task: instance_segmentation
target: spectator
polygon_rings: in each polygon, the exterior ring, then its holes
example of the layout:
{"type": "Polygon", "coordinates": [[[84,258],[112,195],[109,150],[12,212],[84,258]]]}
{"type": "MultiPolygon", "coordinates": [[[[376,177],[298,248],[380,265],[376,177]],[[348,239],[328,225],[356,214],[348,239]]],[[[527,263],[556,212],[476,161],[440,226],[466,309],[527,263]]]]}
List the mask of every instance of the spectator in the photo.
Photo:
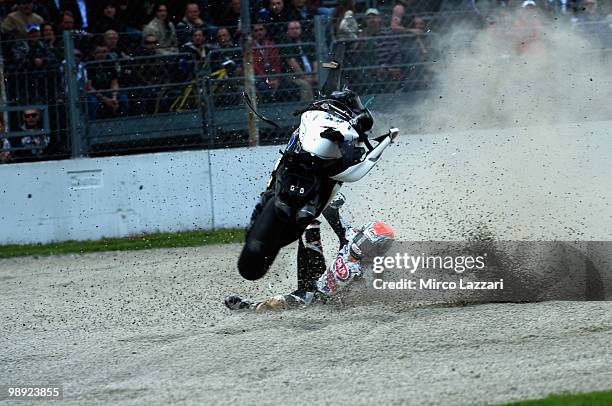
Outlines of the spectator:
{"type": "Polygon", "coordinates": [[[83,53],[79,49],[75,49],[74,53],[75,59],[76,71],[76,75],[75,77],[77,81],[79,88],[80,92],[84,91],[87,83],[88,82],[87,71],[83,62],[83,53]]]}
{"type": "Polygon", "coordinates": [[[207,28],[204,22],[200,16],[200,10],[198,4],[194,2],[188,2],[185,8],[185,13],[183,19],[177,24],[176,28],[179,44],[185,44],[192,39],[192,34],[196,29],[203,30],[207,28]]]}
{"type": "MultiPolygon", "coordinates": [[[[340,0],[334,14],[333,20],[334,30],[336,38],[354,40],[358,38],[359,32],[359,28],[354,16],[355,7],[354,0],[340,0]]],[[[355,42],[352,46],[354,50],[359,44],[355,42]]]]}
{"type": "Polygon", "coordinates": [[[104,33],[104,38],[103,43],[108,49],[107,59],[117,61],[125,60],[129,58],[127,54],[120,45],[120,37],[119,33],[112,29],[108,30],[104,33]]]}
{"type": "Polygon", "coordinates": [[[61,15],[60,30],[63,34],[64,31],[73,31],[73,36],[75,43],[75,47],[81,49],[85,49],[87,40],[89,38],[90,34],[82,30],[76,30],[75,21],[73,14],[69,11],[64,11],[61,15]]]}
{"type": "Polygon", "coordinates": [[[129,58],[120,45],[120,38],[119,33],[113,30],[107,30],[104,34],[103,44],[108,50],[106,58],[109,62],[109,65],[112,65],[115,69],[117,71],[118,77],[121,81],[123,75],[127,73],[123,71],[123,65],[129,58]]]}
{"type": "Polygon", "coordinates": [[[184,56],[181,59],[180,63],[181,71],[185,77],[186,80],[191,80],[195,75],[196,70],[203,66],[206,61],[208,50],[205,43],[205,37],[203,29],[196,29],[192,32],[191,41],[182,46],[180,50],[181,53],[190,55],[188,57],[184,56]]]}
{"type": "Polygon", "coordinates": [[[367,60],[373,65],[377,65],[379,62],[379,57],[384,53],[379,51],[381,47],[387,48],[383,51],[385,52],[389,49],[394,49],[399,55],[401,43],[399,43],[405,39],[397,40],[387,37],[390,36],[397,35],[388,27],[382,25],[382,16],[379,10],[375,8],[368,8],[365,13],[365,26],[363,33],[367,40],[363,42],[363,47],[374,52],[376,56],[372,59],[367,60]]]}
{"type": "Polygon", "coordinates": [[[69,11],[74,20],[74,27],[84,30],[89,27],[90,23],[94,21],[93,15],[94,7],[94,0],[55,0],[46,2],[49,12],[49,22],[61,22],[63,17],[64,12],[69,11]]]}
{"type": "Polygon", "coordinates": [[[61,18],[60,25],[61,31],[70,31],[75,30],[75,21],[73,13],[69,11],[65,11],[61,13],[61,18]]]}
{"type": "Polygon", "coordinates": [[[220,27],[217,31],[217,45],[210,55],[210,60],[212,75],[211,85],[210,87],[214,105],[217,106],[230,106],[240,103],[240,89],[242,84],[240,79],[233,79],[234,77],[242,75],[242,50],[234,43],[228,27],[220,27]]]}
{"type": "Polygon", "coordinates": [[[54,30],[53,25],[49,23],[44,23],[42,26],[42,31],[43,41],[49,49],[53,52],[58,62],[64,59],[64,49],[62,41],[57,39],[54,30]]]}
{"type": "Polygon", "coordinates": [[[4,121],[0,115],[0,164],[9,162],[12,160],[11,151],[12,147],[10,141],[6,138],[1,136],[5,131],[4,121]]]}
{"type": "Polygon", "coordinates": [[[411,45],[412,53],[409,57],[411,60],[420,63],[429,61],[430,59],[429,53],[430,53],[427,41],[429,37],[423,34],[425,31],[425,22],[422,18],[418,16],[414,16],[411,26],[409,28],[415,36],[411,45]]]}
{"type": "Polygon", "coordinates": [[[145,34],[143,37],[142,43],[135,53],[135,56],[153,56],[157,54],[157,49],[159,45],[158,38],[153,34],[145,34]]]}
{"type": "Polygon", "coordinates": [[[43,18],[39,15],[33,12],[33,6],[34,8],[33,0],[19,0],[17,10],[9,14],[1,24],[2,32],[13,36],[18,39],[25,39],[27,36],[27,27],[33,24],[39,25],[43,23],[43,18]]]}
{"type": "Polygon", "coordinates": [[[203,29],[196,28],[192,33],[191,37],[191,41],[184,44],[181,48],[181,53],[186,53],[191,54],[196,61],[201,62],[205,60],[207,53],[207,48],[205,45],[205,38],[203,29]]]}
{"type": "MultiPolygon", "coordinates": [[[[75,48],[74,52],[76,69],[76,73],[75,78],[77,82],[79,94],[83,94],[85,90],[86,85],[88,81],[87,75],[87,71],[83,62],[83,54],[81,50],[75,48]]],[[[60,67],[61,77],[62,89],[64,89],[64,94],[68,94],[68,86],[65,79],[66,60],[63,60],[60,67]]],[[[59,100],[58,102],[62,103],[64,100],[59,100]]]]}
{"type": "Polygon", "coordinates": [[[142,36],[153,35],[158,39],[157,53],[164,54],[176,53],[178,44],[175,27],[173,23],[168,21],[168,15],[167,6],[164,2],[157,4],[155,11],[155,16],[144,28],[142,36]]]}
{"type": "Polygon", "coordinates": [[[364,29],[365,39],[360,44],[359,60],[361,65],[366,67],[359,73],[361,74],[357,81],[366,85],[367,89],[364,89],[364,93],[377,93],[388,92],[396,90],[401,86],[402,72],[398,65],[402,63],[401,47],[401,43],[404,39],[389,38],[388,36],[394,34],[389,27],[383,27],[381,13],[375,8],[366,9],[365,18],[366,24],[364,29]],[[376,78],[376,83],[371,82],[374,77],[376,78]]]}
{"type": "Polygon", "coordinates": [[[289,47],[283,48],[285,67],[285,72],[294,74],[291,80],[300,90],[300,100],[305,101],[309,101],[313,99],[313,88],[318,84],[317,67],[317,63],[315,55],[315,50],[313,46],[304,44],[302,39],[303,33],[300,21],[289,21],[287,28],[287,35],[289,47]]]}
{"type": "Polygon", "coordinates": [[[213,72],[221,69],[225,70],[225,74],[222,76],[242,75],[242,69],[241,65],[242,57],[242,52],[238,45],[233,40],[228,28],[226,27],[219,27],[217,31],[217,47],[211,54],[210,58],[211,68],[213,72]]]}
{"type": "MultiPolygon", "coordinates": [[[[33,135],[27,135],[21,138],[21,145],[27,148],[31,152],[23,154],[26,156],[28,155],[41,156],[44,150],[50,144],[50,137],[47,135],[39,135],[35,134],[33,135]]],[[[22,117],[23,123],[20,128],[23,132],[37,132],[42,130],[42,127],[40,113],[37,109],[27,109],[22,112],[22,117]]]]}
{"type": "Polygon", "coordinates": [[[264,102],[272,102],[279,101],[284,82],[283,78],[275,75],[281,74],[281,63],[278,49],[274,41],[267,38],[267,34],[266,27],[262,24],[255,24],[252,29],[253,33],[253,67],[256,78],[256,86],[264,102]]]}
{"type": "Polygon", "coordinates": [[[94,50],[94,62],[88,65],[87,70],[88,81],[85,87],[87,94],[89,109],[89,115],[92,120],[100,117],[101,113],[107,116],[117,116],[126,114],[128,105],[126,96],[119,91],[118,73],[115,67],[106,60],[108,49],[105,45],[97,45],[94,50]]]}
{"type": "Polygon", "coordinates": [[[309,42],[314,40],[314,17],[319,14],[317,7],[313,6],[311,1],[307,0],[292,0],[289,9],[290,20],[296,20],[300,21],[302,30],[303,40],[309,42]]]}
{"type": "Polygon", "coordinates": [[[411,5],[411,0],[398,0],[392,9],[391,30],[397,34],[404,33],[413,33],[418,36],[421,33],[417,31],[410,27],[412,20],[410,16],[406,12],[407,7],[411,5]]]}
{"type": "MultiPolygon", "coordinates": [[[[203,67],[207,64],[206,56],[207,57],[209,48],[206,43],[205,33],[203,29],[195,28],[192,33],[191,40],[183,45],[180,50],[181,54],[178,66],[178,71],[179,75],[176,81],[185,82],[190,82],[198,79],[203,67]]],[[[184,109],[196,108],[199,104],[198,93],[194,91],[194,85],[190,83],[183,88],[181,93],[174,100],[169,108],[174,111],[180,111],[184,109]]]]}
{"type": "Polygon", "coordinates": [[[233,40],[230,32],[228,28],[226,27],[219,27],[217,30],[217,36],[216,34],[217,41],[217,45],[222,48],[231,48],[238,47],[238,46],[233,40]]]}
{"type": "Polygon", "coordinates": [[[41,38],[40,26],[36,24],[29,24],[27,28],[27,39],[17,43],[13,49],[14,59],[17,67],[32,72],[36,71],[49,70],[56,66],[58,62],[56,56],[48,46],[41,38]]]}
{"type": "Polygon", "coordinates": [[[286,24],[291,20],[296,18],[291,18],[289,11],[285,6],[284,0],[270,0],[269,7],[269,11],[265,21],[267,28],[267,33],[269,38],[278,43],[282,42],[286,29],[286,24]]]}
{"type": "Polygon", "coordinates": [[[165,96],[163,85],[169,81],[170,74],[165,63],[160,63],[157,54],[158,40],[154,35],[151,34],[144,36],[142,44],[136,54],[139,57],[132,68],[133,74],[132,86],[138,87],[132,91],[133,106],[135,114],[150,114],[157,113],[160,108],[160,103],[165,96]]]}
{"type": "Polygon", "coordinates": [[[93,25],[93,28],[92,32],[97,33],[104,33],[110,30],[112,30],[118,33],[125,33],[126,29],[125,25],[117,18],[117,10],[115,2],[111,1],[106,1],[102,3],[104,5],[103,10],[102,16],[98,17],[93,25]]]}
{"type": "MultiPolygon", "coordinates": [[[[381,14],[379,10],[375,8],[368,8],[365,13],[365,26],[363,30],[364,37],[374,37],[382,35],[387,34],[381,24],[382,20],[381,14]]],[[[371,43],[374,44],[374,42],[371,43]]]]}

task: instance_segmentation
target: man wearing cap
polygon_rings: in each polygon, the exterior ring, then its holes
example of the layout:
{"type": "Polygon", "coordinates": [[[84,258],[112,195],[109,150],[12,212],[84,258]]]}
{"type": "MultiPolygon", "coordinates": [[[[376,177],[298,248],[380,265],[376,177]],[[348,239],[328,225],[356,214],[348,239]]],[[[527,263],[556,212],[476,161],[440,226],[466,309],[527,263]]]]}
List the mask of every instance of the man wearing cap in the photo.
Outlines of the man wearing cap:
{"type": "Polygon", "coordinates": [[[388,27],[381,25],[382,17],[380,12],[375,8],[368,8],[365,13],[365,27],[363,32],[367,40],[362,42],[360,45],[363,49],[363,54],[362,63],[366,66],[377,66],[375,73],[370,69],[365,69],[362,73],[364,83],[370,83],[370,91],[392,91],[401,85],[402,75],[401,70],[395,66],[402,63],[401,44],[402,39],[387,37],[390,35],[397,35],[388,27]],[[376,81],[371,80],[375,75],[376,81]]]}
{"type": "Polygon", "coordinates": [[[379,45],[383,45],[385,43],[379,44],[378,37],[384,35],[392,34],[388,28],[382,26],[382,17],[380,11],[375,8],[368,8],[365,13],[365,26],[363,30],[363,35],[368,39],[360,44],[360,46],[364,51],[364,58],[363,63],[367,65],[378,65],[377,49],[379,45]]]}
{"type": "Polygon", "coordinates": [[[43,18],[39,15],[33,12],[33,6],[34,8],[33,0],[19,0],[17,10],[8,15],[1,25],[2,33],[12,35],[17,39],[25,39],[27,36],[27,27],[31,24],[35,24],[39,25],[43,23],[43,18]]]}

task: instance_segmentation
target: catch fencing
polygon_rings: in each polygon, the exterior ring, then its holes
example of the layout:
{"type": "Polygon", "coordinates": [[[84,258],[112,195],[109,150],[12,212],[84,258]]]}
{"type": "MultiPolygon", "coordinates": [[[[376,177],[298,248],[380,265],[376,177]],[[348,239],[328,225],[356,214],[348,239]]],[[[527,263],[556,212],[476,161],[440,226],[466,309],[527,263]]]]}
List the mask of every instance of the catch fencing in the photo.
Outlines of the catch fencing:
{"type": "MultiPolygon", "coordinates": [[[[34,44],[22,41],[1,41],[3,56],[0,107],[4,132],[0,133],[0,163],[179,149],[247,146],[247,110],[242,95],[244,88],[243,50],[233,39],[219,46],[203,49],[191,46],[163,46],[133,33],[119,33],[116,39],[74,32],[47,41],[45,48],[53,54],[42,58],[23,58],[34,44]]],[[[292,112],[318,96],[327,74],[320,64],[329,60],[330,51],[343,41],[346,47],[343,83],[363,96],[377,96],[375,110],[385,110],[395,97],[407,101],[420,98],[436,81],[436,65],[449,49],[442,46],[443,38],[459,24],[468,28],[453,36],[453,46],[458,48],[470,44],[479,32],[490,27],[494,12],[484,10],[485,3],[479,3],[480,9],[431,12],[424,5],[422,12],[406,17],[403,30],[391,31],[391,2],[363,1],[360,9],[377,6],[382,13],[377,23],[360,12],[355,15],[362,29],[352,38],[336,38],[330,15],[317,16],[313,21],[301,21],[301,35],[291,37],[287,24],[260,24],[265,34],[261,39],[254,29],[253,55],[258,112],[280,125],[278,130],[259,122],[259,144],[284,143],[298,119],[292,112]]],[[[575,22],[574,28],[597,36],[611,29],[605,20],[575,22]]],[[[593,43],[592,58],[606,58],[609,53],[601,54],[601,48],[612,49],[610,42],[593,43]]],[[[238,27],[228,27],[228,31],[235,36],[238,27]]],[[[545,13],[559,12],[552,8],[545,13]]]]}
{"type": "Polygon", "coordinates": [[[65,149],[67,134],[65,116],[65,100],[63,68],[56,49],[50,48],[46,53],[23,41],[10,40],[1,42],[2,54],[0,61],[0,133],[0,163],[13,160],[13,156],[21,161],[30,161],[48,157],[66,155],[65,149]]]}

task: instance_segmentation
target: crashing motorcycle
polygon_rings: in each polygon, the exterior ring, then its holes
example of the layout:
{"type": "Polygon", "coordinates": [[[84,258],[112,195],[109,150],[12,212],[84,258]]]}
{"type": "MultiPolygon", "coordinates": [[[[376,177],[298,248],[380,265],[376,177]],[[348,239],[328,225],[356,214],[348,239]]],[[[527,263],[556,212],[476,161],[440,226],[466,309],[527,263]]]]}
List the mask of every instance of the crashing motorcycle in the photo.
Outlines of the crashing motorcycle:
{"type": "MultiPolygon", "coordinates": [[[[300,116],[300,125],[292,134],[271,175],[267,187],[256,206],[247,229],[245,243],[238,261],[239,272],[245,279],[256,280],[264,276],[272,264],[281,248],[298,240],[309,224],[321,214],[345,182],[355,182],[363,178],[378,162],[383,152],[398,136],[398,129],[394,128],[372,140],[378,143],[373,147],[367,133],[373,126],[372,114],[363,104],[358,95],[348,89],[338,90],[340,79],[340,64],[335,61],[325,66],[335,71],[330,73],[323,89],[323,98],[294,113],[300,116]],[[336,82],[335,90],[329,91],[330,84],[336,82]]],[[[271,121],[257,115],[267,122],[271,121]]]]}

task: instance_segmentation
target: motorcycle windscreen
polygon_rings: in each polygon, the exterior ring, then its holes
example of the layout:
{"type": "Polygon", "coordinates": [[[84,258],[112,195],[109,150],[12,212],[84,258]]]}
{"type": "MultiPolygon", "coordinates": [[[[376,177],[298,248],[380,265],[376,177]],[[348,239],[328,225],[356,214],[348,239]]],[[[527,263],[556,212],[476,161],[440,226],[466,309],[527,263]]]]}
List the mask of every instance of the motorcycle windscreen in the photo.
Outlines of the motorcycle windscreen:
{"type": "Polygon", "coordinates": [[[342,74],[342,69],[344,61],[344,55],[346,46],[346,42],[337,42],[331,56],[331,62],[326,64],[322,64],[323,67],[327,68],[327,77],[325,82],[321,89],[323,97],[329,96],[333,91],[341,90],[342,74]]]}

